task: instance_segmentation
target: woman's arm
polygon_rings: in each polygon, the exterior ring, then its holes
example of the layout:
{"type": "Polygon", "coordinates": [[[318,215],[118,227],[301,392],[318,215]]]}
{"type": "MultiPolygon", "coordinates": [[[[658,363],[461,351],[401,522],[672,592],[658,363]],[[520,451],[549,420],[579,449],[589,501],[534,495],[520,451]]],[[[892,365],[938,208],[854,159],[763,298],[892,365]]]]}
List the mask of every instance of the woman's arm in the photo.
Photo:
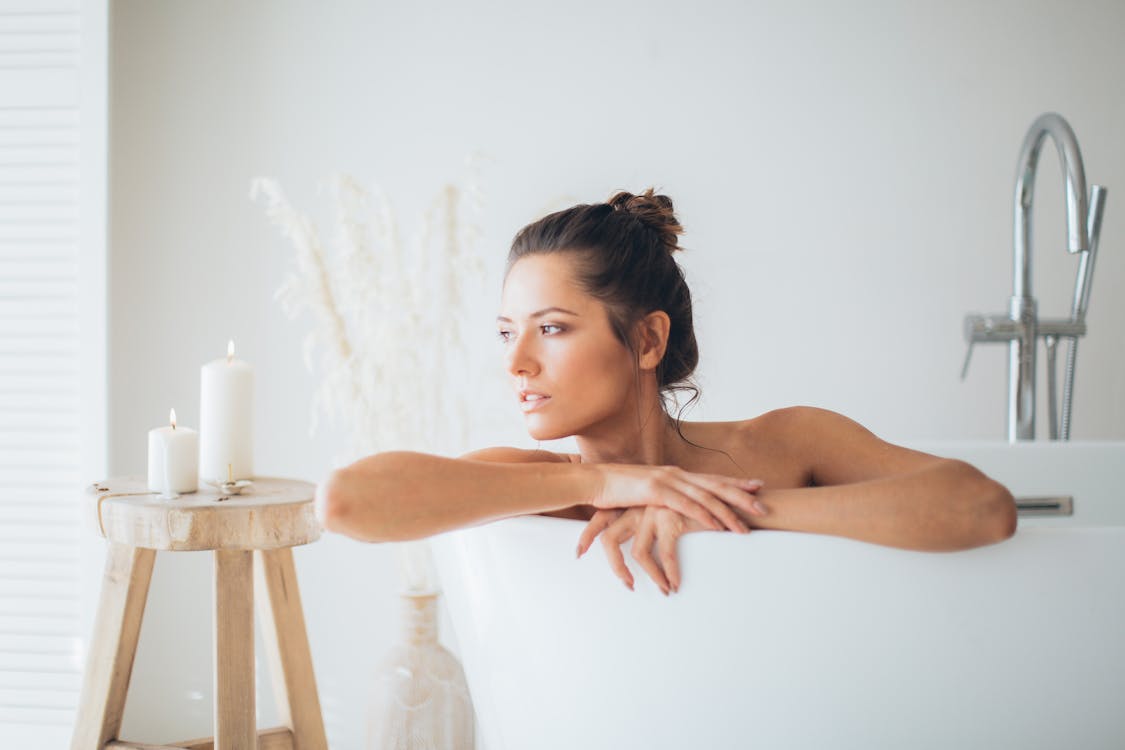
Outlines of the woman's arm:
{"type": "Polygon", "coordinates": [[[672,508],[710,527],[749,531],[732,508],[739,507],[752,515],[754,493],[762,483],[739,478],[688,472],[665,466],[572,463],[550,453],[509,448],[489,448],[455,459],[414,452],[387,452],[370,456],[332,473],[317,491],[316,512],[325,528],[364,541],[405,541],[514,516],[556,511],[584,504],[607,508],[653,505],[672,508]]]}
{"type": "Polygon", "coordinates": [[[899,548],[930,551],[948,551],[966,549],[1003,541],[1015,533],[1017,521],[1016,507],[1010,491],[966,462],[934,456],[887,443],[851,419],[830,411],[808,407],[795,407],[771,413],[764,425],[772,438],[785,444],[805,463],[814,486],[772,490],[767,486],[756,493],[771,512],[761,519],[736,510],[744,521],[757,528],[793,530],[840,536],[899,548]]]}
{"type": "Polygon", "coordinates": [[[492,457],[488,460],[457,459],[415,452],[393,451],[374,454],[333,472],[318,489],[318,511],[325,529],[368,542],[405,541],[514,516],[559,510],[592,501],[600,488],[600,477],[582,465],[553,461],[528,462],[525,450],[497,448],[468,454],[492,457]],[[496,451],[508,451],[505,461],[496,451]]]}

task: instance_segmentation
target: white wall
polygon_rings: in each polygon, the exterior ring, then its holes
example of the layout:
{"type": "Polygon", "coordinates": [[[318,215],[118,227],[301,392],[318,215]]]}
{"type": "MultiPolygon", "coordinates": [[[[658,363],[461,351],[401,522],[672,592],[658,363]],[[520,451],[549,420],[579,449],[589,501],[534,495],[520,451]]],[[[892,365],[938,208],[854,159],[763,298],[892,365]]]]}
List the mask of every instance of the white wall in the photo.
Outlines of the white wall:
{"type": "MultiPolygon", "coordinates": [[[[1072,435],[1076,440],[1125,437],[1125,339],[1116,326],[1124,317],[1125,148],[1122,144],[1125,5],[1113,2],[897,3],[700,3],[572,3],[148,2],[116,0],[111,18],[110,463],[114,475],[144,470],[144,434],[175,406],[184,424],[198,426],[198,366],[221,353],[229,336],[257,370],[258,473],[319,478],[341,448],[339,432],[308,438],[307,402],[317,380],[301,366],[300,343],[310,321],[287,321],[272,297],[293,254],[246,195],[251,176],[275,175],[302,209],[329,210],[314,185],[336,169],[379,181],[409,219],[445,180],[463,178],[463,155],[478,148],[493,157],[482,186],[488,200],[481,248],[491,256],[494,291],[510,237],[549,206],[605,199],[613,190],[656,186],[673,198],[687,232],[683,260],[696,300],[703,399],[693,418],[737,419],[790,403],[817,404],[849,414],[889,439],[1005,436],[1006,348],[978,347],[966,383],[959,382],[966,312],[1004,312],[1011,290],[1012,194],[1017,153],[1027,126],[1044,110],[1062,112],[1077,132],[1089,181],[1109,186],[1108,204],[1088,321],[1090,334],[1080,345],[1072,435]]],[[[318,677],[333,748],[359,747],[368,673],[394,640],[394,571],[389,548],[329,537],[296,552],[318,677]]],[[[153,743],[210,734],[209,559],[195,554],[159,556],[123,736],[153,743]]],[[[1063,252],[1063,195],[1056,156],[1047,150],[1037,187],[1034,288],[1043,316],[1068,314],[1076,262],[1063,252]]],[[[527,444],[514,403],[483,408],[511,410],[475,443],[527,444]]],[[[489,324],[497,297],[481,301],[480,336],[471,343],[486,357],[500,353],[489,324]]]]}

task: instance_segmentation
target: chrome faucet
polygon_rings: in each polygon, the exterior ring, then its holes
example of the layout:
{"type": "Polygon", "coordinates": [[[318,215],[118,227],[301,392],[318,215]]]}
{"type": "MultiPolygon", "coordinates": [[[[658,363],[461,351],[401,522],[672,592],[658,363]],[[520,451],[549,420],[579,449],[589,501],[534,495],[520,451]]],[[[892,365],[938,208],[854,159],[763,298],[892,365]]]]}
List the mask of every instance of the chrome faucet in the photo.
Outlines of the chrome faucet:
{"type": "Polygon", "coordinates": [[[1046,113],[1036,119],[1025,136],[1019,157],[1014,199],[1013,291],[1007,315],[968,315],[965,319],[965,336],[970,346],[962,370],[962,380],[966,374],[973,345],[978,342],[1007,342],[1009,346],[1008,441],[1030,440],[1035,438],[1036,383],[1036,355],[1038,338],[1045,338],[1048,356],[1048,379],[1051,440],[1060,437],[1055,399],[1055,348],[1060,338],[1067,338],[1068,346],[1062,412],[1063,418],[1062,439],[1069,439],[1070,417],[1077,338],[1086,334],[1085,320],[1106,192],[1101,186],[1094,185],[1088,205],[1084,167],[1076,137],[1068,123],[1057,113],[1046,113]],[[1054,141],[1059,155],[1066,184],[1068,252],[1080,254],[1072,313],[1069,319],[1039,320],[1037,313],[1037,304],[1031,292],[1031,212],[1036,174],[1040,152],[1048,135],[1054,141]]]}

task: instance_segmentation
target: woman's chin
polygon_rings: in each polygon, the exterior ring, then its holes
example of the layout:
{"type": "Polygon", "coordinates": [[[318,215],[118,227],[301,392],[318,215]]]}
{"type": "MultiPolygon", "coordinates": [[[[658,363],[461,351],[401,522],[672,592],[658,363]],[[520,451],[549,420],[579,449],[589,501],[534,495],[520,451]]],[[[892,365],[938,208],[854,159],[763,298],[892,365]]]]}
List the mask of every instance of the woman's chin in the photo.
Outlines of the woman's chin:
{"type": "Polygon", "coordinates": [[[528,419],[526,426],[530,437],[535,440],[542,441],[554,440],[568,437],[574,433],[561,431],[539,423],[534,419],[528,419]]]}
{"type": "Polygon", "coordinates": [[[567,433],[558,433],[539,430],[529,430],[528,433],[533,440],[540,441],[548,441],[560,439],[569,436],[567,433]]]}

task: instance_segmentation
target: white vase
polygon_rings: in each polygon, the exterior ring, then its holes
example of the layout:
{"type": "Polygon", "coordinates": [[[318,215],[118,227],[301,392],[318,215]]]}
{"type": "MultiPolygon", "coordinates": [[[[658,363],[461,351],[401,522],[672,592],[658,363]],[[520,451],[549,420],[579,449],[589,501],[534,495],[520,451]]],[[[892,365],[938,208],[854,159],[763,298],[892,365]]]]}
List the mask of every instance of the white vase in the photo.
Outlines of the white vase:
{"type": "Polygon", "coordinates": [[[438,643],[437,607],[439,592],[431,591],[401,593],[403,631],[401,640],[376,668],[368,713],[367,750],[473,750],[475,746],[475,730],[473,709],[463,670],[455,656],[438,643]]]}

